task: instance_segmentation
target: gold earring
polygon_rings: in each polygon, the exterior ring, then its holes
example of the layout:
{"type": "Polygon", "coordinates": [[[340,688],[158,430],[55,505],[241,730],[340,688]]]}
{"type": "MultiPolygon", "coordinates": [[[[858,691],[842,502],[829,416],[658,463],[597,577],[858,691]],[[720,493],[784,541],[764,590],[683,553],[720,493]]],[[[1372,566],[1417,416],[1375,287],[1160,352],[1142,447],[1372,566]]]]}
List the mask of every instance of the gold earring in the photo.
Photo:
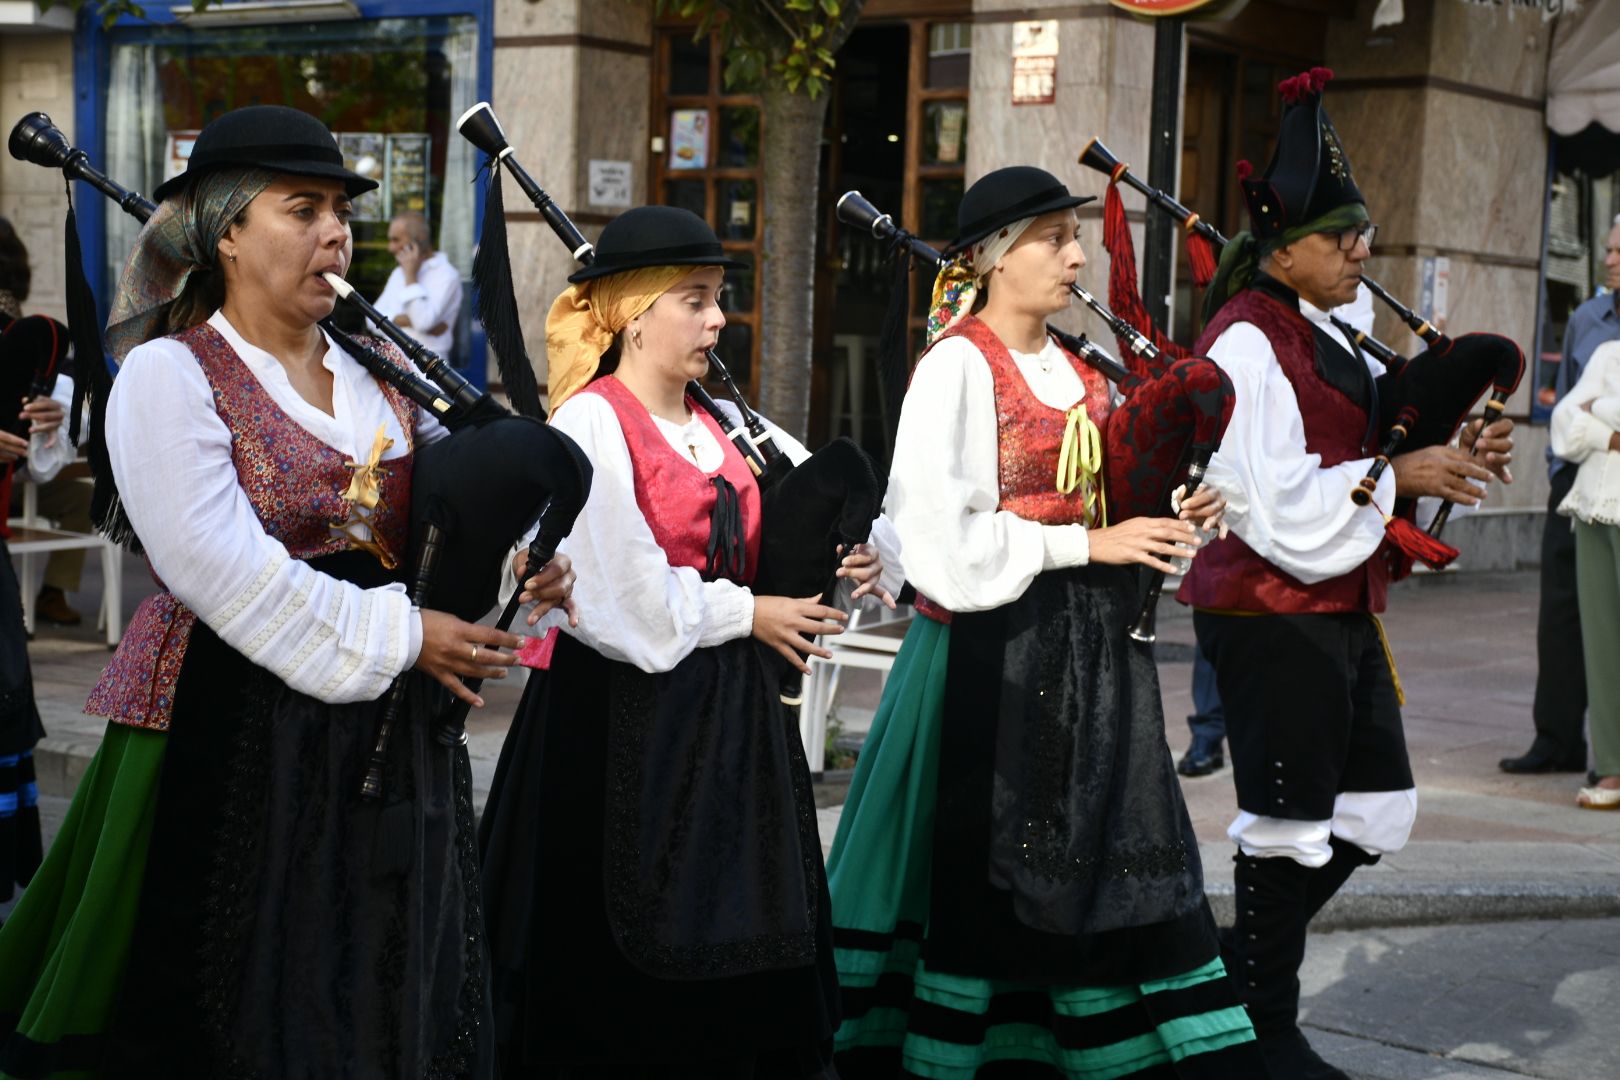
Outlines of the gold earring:
{"type": "Polygon", "coordinates": [[[237,257],[235,253],[230,253],[226,256],[229,262],[234,263],[237,261],[237,257]]]}
{"type": "Polygon", "coordinates": [[[631,337],[633,342],[637,348],[641,348],[641,332],[638,327],[631,330],[631,337]]]}

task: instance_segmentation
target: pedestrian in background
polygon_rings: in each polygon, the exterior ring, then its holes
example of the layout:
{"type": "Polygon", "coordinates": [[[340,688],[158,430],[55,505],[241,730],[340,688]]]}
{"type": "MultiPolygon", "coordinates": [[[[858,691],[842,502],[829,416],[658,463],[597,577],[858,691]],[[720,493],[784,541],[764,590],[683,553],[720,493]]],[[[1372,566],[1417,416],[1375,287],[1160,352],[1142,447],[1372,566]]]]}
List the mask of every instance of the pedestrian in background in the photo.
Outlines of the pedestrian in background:
{"type": "MultiPolygon", "coordinates": [[[[1575,542],[1570,518],[1558,512],[1576,483],[1577,468],[1548,446],[1550,491],[1542,544],[1540,605],[1537,628],[1538,677],[1533,708],[1535,739],[1524,755],[1501,759],[1500,768],[1509,773],[1583,772],[1587,766],[1587,745],[1582,733],[1588,704],[1587,676],[1582,644],[1582,615],[1578,596],[1575,542]]],[[[1620,214],[1606,240],[1606,291],[1582,303],[1572,315],[1565,331],[1563,350],[1554,385],[1557,399],[1563,401],[1580,379],[1591,355],[1604,342],[1620,340],[1620,214]]]]}
{"type": "Polygon", "coordinates": [[[1554,452],[1578,467],[1574,483],[1557,512],[1573,520],[1576,577],[1581,633],[1586,669],[1591,735],[1595,757],[1596,784],[1580,790],[1576,804],[1587,809],[1620,809],[1620,669],[1615,662],[1620,655],[1620,341],[1610,341],[1595,348],[1578,382],[1552,413],[1551,440],[1554,452]]]}
{"type": "Polygon", "coordinates": [[[462,295],[461,275],[445,254],[434,249],[431,231],[425,217],[416,211],[395,215],[388,227],[388,248],[397,263],[375,305],[379,311],[434,353],[453,362],[454,327],[460,311],[462,295]]]}

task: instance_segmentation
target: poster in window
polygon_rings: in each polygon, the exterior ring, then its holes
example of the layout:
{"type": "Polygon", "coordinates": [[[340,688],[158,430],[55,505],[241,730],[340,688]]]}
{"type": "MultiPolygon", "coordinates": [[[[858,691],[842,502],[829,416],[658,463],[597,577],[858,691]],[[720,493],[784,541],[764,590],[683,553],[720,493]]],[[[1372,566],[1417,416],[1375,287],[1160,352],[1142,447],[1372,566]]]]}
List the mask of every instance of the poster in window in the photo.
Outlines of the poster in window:
{"type": "Polygon", "coordinates": [[[405,134],[390,134],[387,138],[388,207],[387,214],[390,219],[403,212],[426,213],[430,162],[430,137],[426,134],[409,133],[405,134]]]}
{"type": "Polygon", "coordinates": [[[705,169],[708,164],[709,111],[705,109],[676,109],[671,112],[671,127],[669,169],[705,169]]]}
{"type": "Polygon", "coordinates": [[[354,200],[352,220],[371,222],[385,220],[387,215],[385,201],[387,186],[385,146],[384,136],[376,133],[350,132],[337,134],[346,167],[381,184],[379,189],[363,194],[354,200]]]}

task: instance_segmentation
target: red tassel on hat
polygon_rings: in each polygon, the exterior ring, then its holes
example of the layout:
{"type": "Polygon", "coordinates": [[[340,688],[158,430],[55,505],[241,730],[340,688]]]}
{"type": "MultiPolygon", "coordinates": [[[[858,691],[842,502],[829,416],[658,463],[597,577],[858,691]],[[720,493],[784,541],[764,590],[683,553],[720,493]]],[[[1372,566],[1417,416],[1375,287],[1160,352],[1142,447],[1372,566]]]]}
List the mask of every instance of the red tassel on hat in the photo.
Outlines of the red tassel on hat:
{"type": "Polygon", "coordinates": [[[1405,518],[1391,515],[1386,521],[1386,538],[1405,555],[1422,562],[1432,570],[1443,570],[1458,557],[1459,551],[1430,535],[1405,518]]]}

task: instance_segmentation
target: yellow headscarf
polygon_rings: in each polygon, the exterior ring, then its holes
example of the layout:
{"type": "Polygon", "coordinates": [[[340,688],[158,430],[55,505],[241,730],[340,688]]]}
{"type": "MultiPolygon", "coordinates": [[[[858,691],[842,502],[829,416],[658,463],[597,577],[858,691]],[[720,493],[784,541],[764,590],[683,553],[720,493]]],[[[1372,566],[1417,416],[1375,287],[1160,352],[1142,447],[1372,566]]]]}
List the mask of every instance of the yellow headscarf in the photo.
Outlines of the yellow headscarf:
{"type": "Polygon", "coordinates": [[[646,311],[659,297],[702,266],[653,266],[604,276],[569,286],[554,302],[546,319],[549,407],[552,412],[591,381],[614,338],[633,319],[646,311]]]}

